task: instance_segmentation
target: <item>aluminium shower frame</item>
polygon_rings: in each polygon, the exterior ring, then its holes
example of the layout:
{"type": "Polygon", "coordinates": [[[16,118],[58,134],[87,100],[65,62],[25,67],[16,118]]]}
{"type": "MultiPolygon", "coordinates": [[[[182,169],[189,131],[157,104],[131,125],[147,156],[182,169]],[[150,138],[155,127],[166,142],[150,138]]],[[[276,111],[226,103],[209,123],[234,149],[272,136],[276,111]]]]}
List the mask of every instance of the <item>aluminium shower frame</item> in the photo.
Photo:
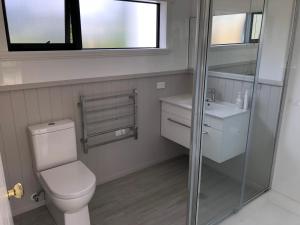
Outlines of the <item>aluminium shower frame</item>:
{"type": "MultiPolygon", "coordinates": [[[[204,114],[203,107],[204,109],[207,81],[207,55],[209,47],[209,42],[211,33],[210,29],[212,20],[212,0],[197,0],[196,38],[195,40],[196,52],[194,79],[194,88],[192,117],[191,152],[190,156],[188,208],[187,225],[198,225],[198,209],[201,184],[202,151],[201,147],[202,137],[202,126],[204,114]]],[[[291,69],[291,65],[297,25],[298,15],[300,11],[300,0],[294,0],[293,11],[289,36],[288,50],[286,60],[285,74],[281,99],[279,115],[276,132],[275,139],[272,169],[269,180],[269,186],[254,197],[244,202],[244,192],[245,188],[248,162],[250,151],[250,145],[252,134],[254,119],[254,113],[256,109],[255,98],[257,91],[260,63],[262,55],[262,51],[264,40],[264,34],[268,4],[269,0],[265,0],[263,16],[263,22],[261,36],[261,40],[257,55],[257,61],[256,76],[254,77],[253,98],[253,102],[251,106],[251,113],[250,117],[246,150],[244,161],[240,203],[236,211],[240,210],[244,206],[269,190],[273,178],[274,168],[278,142],[278,138],[282,121],[283,109],[286,97],[287,91],[288,80],[291,69]]],[[[234,213],[234,211],[222,217],[218,222],[220,222],[234,213]]]]}

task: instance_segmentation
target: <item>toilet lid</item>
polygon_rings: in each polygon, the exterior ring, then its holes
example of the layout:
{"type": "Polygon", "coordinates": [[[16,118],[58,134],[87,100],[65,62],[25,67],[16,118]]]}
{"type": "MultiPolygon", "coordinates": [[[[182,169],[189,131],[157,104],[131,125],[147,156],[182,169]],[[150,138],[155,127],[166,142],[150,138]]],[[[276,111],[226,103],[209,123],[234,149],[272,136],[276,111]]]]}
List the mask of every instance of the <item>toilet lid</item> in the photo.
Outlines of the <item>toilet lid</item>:
{"type": "Polygon", "coordinates": [[[79,161],[74,162],[70,163],[57,167],[46,170],[41,172],[41,177],[47,187],[51,193],[55,196],[59,198],[66,199],[70,199],[77,198],[86,194],[95,186],[96,180],[95,176],[83,163],[79,161]]]}

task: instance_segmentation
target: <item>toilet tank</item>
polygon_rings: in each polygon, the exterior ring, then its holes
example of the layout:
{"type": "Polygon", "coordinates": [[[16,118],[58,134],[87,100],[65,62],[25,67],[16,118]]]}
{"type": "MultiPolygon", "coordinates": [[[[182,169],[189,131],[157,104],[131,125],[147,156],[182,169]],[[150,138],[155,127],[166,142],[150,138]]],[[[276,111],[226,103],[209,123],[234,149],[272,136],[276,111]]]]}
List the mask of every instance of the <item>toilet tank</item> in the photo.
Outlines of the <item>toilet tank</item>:
{"type": "Polygon", "coordinates": [[[77,159],[76,139],[74,122],[71,120],[62,120],[49,123],[40,124],[29,126],[29,130],[30,136],[32,143],[32,153],[33,151],[35,169],[39,172],[45,170],[71,162],[76,161],[77,159]]]}

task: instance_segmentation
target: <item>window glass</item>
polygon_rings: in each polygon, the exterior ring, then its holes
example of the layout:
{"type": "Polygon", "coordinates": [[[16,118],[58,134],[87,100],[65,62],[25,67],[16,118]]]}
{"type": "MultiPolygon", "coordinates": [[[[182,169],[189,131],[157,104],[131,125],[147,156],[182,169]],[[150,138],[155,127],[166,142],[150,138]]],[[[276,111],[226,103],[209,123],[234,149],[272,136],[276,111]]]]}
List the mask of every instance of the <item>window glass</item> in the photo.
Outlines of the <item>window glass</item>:
{"type": "Polygon", "coordinates": [[[5,6],[7,18],[7,24],[9,29],[10,39],[10,43],[44,43],[48,42],[53,43],[65,43],[65,5],[64,0],[50,0],[52,1],[44,0],[5,0],[5,6]]]}
{"type": "Polygon", "coordinates": [[[247,16],[245,12],[241,14],[237,14],[223,15],[213,16],[212,27],[212,37],[211,44],[216,45],[229,44],[244,43],[245,37],[245,28],[246,20],[247,16]]]}
{"type": "Polygon", "coordinates": [[[157,38],[158,22],[157,20],[158,4],[141,2],[120,1],[108,0],[80,0],[80,14],[81,20],[82,42],[83,48],[134,48],[153,47],[157,47],[157,38]]]}
{"type": "Polygon", "coordinates": [[[255,13],[254,15],[253,13],[252,25],[251,36],[251,40],[258,40],[260,37],[261,28],[262,24],[262,19],[263,17],[261,13],[255,13]]]}

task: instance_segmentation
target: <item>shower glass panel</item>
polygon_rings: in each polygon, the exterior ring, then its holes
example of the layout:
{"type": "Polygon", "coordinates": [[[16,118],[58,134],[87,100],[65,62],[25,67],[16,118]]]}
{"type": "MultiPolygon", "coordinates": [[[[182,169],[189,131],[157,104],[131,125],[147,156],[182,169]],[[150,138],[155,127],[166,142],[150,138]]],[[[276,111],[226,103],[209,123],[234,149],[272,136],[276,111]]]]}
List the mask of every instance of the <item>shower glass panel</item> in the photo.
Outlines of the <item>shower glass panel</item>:
{"type": "Polygon", "coordinates": [[[275,152],[275,146],[277,135],[281,103],[284,91],[285,69],[287,61],[289,46],[291,45],[292,31],[292,22],[295,11],[293,11],[296,7],[296,1],[290,0],[284,1],[275,0],[266,2],[266,16],[263,31],[263,44],[260,50],[260,64],[257,72],[259,76],[256,83],[255,100],[253,111],[253,119],[250,137],[248,143],[248,151],[245,175],[245,195],[241,197],[244,204],[269,189],[271,183],[273,163],[275,152]]]}
{"type": "MultiPolygon", "coordinates": [[[[215,224],[222,220],[229,215],[240,209],[243,198],[249,199],[259,191],[256,186],[245,182],[245,165],[248,139],[249,135],[251,112],[256,81],[260,32],[252,27],[261,28],[262,20],[255,15],[262,15],[264,7],[264,0],[241,0],[210,0],[210,4],[209,37],[209,45],[207,51],[207,56],[205,80],[205,92],[202,123],[200,177],[197,210],[197,225],[215,224]]],[[[190,18],[190,37],[193,37],[193,29],[196,19],[190,18]]],[[[190,67],[194,68],[192,59],[194,46],[190,45],[190,67]]]]}

